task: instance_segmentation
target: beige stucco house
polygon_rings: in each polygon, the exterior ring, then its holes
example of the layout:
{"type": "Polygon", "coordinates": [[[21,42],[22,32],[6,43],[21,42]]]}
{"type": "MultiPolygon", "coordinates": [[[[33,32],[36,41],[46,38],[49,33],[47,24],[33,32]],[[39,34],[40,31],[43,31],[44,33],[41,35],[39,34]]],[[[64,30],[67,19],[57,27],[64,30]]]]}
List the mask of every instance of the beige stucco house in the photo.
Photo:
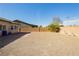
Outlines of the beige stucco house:
{"type": "Polygon", "coordinates": [[[34,29],[32,28],[37,28],[39,26],[31,24],[18,20],[11,21],[7,19],[3,18],[0,17],[0,36],[6,35],[14,33],[23,32],[30,32],[34,29]]]}
{"type": "Polygon", "coordinates": [[[19,28],[19,24],[16,23],[11,21],[4,18],[0,18],[0,36],[9,34],[13,33],[17,33],[19,28]]]}

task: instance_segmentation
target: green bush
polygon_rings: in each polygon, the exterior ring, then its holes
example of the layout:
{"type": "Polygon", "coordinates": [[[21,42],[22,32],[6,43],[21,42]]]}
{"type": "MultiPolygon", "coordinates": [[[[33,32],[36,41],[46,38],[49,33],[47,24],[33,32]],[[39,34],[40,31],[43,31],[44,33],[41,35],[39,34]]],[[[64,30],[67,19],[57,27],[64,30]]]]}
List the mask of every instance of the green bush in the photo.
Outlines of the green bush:
{"type": "Polygon", "coordinates": [[[48,29],[53,32],[59,32],[60,30],[60,26],[62,25],[59,25],[63,23],[62,22],[59,17],[55,17],[54,16],[53,21],[49,26],[48,24],[48,29]]]}
{"type": "Polygon", "coordinates": [[[59,24],[50,24],[48,27],[48,29],[52,32],[59,32],[60,31],[60,27],[59,24]]]}

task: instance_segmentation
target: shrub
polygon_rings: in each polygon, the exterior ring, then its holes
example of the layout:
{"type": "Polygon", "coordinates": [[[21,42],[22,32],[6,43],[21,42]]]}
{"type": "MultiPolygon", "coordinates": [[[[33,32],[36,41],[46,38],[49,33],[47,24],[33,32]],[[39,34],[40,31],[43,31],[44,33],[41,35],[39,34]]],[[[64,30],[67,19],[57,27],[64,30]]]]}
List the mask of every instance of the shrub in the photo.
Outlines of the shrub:
{"type": "Polygon", "coordinates": [[[50,24],[48,27],[48,29],[52,32],[59,32],[60,30],[60,26],[57,24],[50,24]]]}

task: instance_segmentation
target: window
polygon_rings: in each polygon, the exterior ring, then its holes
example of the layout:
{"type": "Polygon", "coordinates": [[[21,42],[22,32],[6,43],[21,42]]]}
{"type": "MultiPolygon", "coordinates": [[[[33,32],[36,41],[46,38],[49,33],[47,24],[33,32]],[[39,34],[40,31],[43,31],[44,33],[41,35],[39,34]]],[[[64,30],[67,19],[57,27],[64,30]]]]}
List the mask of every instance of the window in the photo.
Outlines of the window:
{"type": "Polygon", "coordinates": [[[13,30],[13,26],[11,26],[11,30],[13,30]]]}
{"type": "Polygon", "coordinates": [[[0,30],[2,30],[2,25],[0,25],[0,30]]]}

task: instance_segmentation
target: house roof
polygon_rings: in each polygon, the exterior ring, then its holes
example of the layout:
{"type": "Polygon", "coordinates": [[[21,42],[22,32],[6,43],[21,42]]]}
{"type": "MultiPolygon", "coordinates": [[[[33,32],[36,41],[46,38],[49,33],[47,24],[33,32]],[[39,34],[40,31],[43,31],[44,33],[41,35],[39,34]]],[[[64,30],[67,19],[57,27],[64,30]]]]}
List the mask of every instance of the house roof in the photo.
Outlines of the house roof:
{"type": "Polygon", "coordinates": [[[20,25],[18,24],[17,23],[12,21],[5,18],[0,17],[0,21],[9,22],[7,23],[15,24],[20,25]]]}
{"type": "Polygon", "coordinates": [[[19,20],[15,20],[12,22],[17,22],[21,23],[32,26],[33,27],[38,27],[38,25],[30,24],[19,20]]]}
{"type": "Polygon", "coordinates": [[[0,17],[0,21],[8,22],[9,23],[13,24],[17,24],[20,25],[18,24],[21,23],[32,26],[33,27],[39,27],[37,25],[31,24],[18,20],[16,20],[12,21],[5,18],[0,17]],[[19,23],[18,23],[15,22],[19,22],[19,23]]]}
{"type": "Polygon", "coordinates": [[[9,20],[4,18],[0,17],[0,21],[2,21],[11,23],[13,22],[9,20]]]}

